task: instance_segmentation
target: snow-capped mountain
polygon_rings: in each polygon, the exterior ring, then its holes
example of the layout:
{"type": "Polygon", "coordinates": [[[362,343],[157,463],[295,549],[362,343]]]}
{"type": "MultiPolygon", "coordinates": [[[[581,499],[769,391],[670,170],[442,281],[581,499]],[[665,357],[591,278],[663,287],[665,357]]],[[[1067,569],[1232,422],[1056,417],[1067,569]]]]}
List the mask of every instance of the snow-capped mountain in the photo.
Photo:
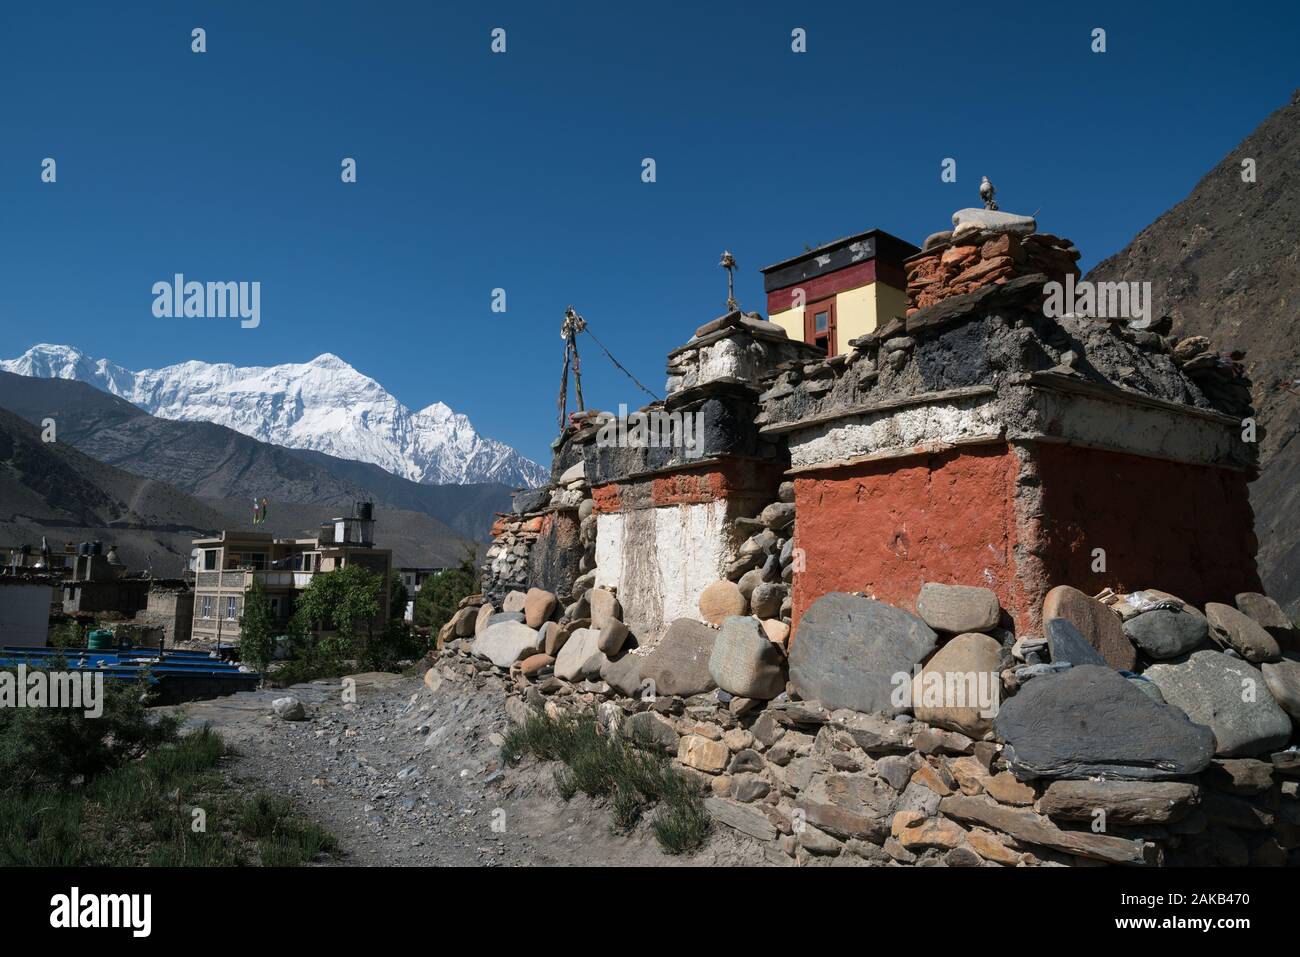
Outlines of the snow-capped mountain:
{"type": "Polygon", "coordinates": [[[478,435],[467,417],[438,402],[413,413],[374,380],[362,374],[340,358],[327,352],[308,362],[259,367],[190,361],[153,370],[131,371],[105,359],[94,359],[69,346],[38,344],[16,359],[0,361],[0,369],[25,376],[80,380],[126,400],[159,418],[216,423],[266,442],[290,448],[311,449],[337,457],[374,464],[404,478],[428,484],[461,484],[488,482],[532,486],[547,482],[548,471],[504,444],[478,435]]]}

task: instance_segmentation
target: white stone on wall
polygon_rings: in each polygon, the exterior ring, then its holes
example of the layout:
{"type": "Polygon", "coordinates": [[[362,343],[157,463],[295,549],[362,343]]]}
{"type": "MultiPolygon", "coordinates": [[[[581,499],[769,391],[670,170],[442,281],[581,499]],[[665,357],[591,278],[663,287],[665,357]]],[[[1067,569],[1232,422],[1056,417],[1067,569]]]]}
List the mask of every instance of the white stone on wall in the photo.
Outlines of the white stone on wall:
{"type": "Polygon", "coordinates": [[[947,443],[999,433],[1002,424],[997,403],[990,398],[974,397],[966,399],[907,407],[848,417],[791,434],[789,438],[792,467],[799,468],[892,451],[903,452],[927,443],[947,443]]]}
{"type": "Polygon", "coordinates": [[[1046,434],[1083,445],[1197,464],[1221,464],[1231,461],[1234,450],[1240,450],[1241,427],[1201,416],[1180,414],[1157,408],[1084,396],[1035,390],[1035,421],[1008,424],[1008,435],[1018,438],[1046,434]]]}

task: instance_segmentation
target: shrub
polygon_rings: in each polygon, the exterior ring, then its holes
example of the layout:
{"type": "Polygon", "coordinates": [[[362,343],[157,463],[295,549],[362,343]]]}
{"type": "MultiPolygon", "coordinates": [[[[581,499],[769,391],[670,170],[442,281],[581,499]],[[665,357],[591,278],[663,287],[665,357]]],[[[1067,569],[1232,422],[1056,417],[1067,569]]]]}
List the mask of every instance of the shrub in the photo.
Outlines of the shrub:
{"type": "Polygon", "coordinates": [[[593,797],[608,799],[615,830],[626,831],[635,828],[651,805],[661,807],[651,826],[659,845],[669,854],[689,853],[704,845],[710,829],[710,819],[696,784],[672,767],[667,755],[622,736],[605,734],[592,710],[552,718],[538,711],[530,711],[524,722],[509,729],[502,747],[503,760],[513,763],[530,754],[544,761],[561,761],[567,767],[555,770],[554,779],[561,797],[567,801],[579,791],[593,797]]]}
{"type": "Polygon", "coordinates": [[[239,620],[240,634],[239,652],[241,660],[263,672],[273,658],[275,647],[275,620],[270,601],[260,583],[256,582],[246,593],[244,611],[239,620]]]}
{"type": "MultiPolygon", "coordinates": [[[[97,718],[86,717],[83,709],[63,708],[0,708],[0,781],[6,787],[25,792],[41,786],[66,786],[79,779],[88,780],[137,758],[156,746],[175,740],[179,721],[176,717],[150,714],[144,705],[150,687],[143,676],[135,682],[104,681],[102,714],[97,718]]],[[[62,660],[56,659],[50,663],[49,671],[61,670],[62,660]]],[[[28,677],[36,669],[28,667],[28,677]]]]}

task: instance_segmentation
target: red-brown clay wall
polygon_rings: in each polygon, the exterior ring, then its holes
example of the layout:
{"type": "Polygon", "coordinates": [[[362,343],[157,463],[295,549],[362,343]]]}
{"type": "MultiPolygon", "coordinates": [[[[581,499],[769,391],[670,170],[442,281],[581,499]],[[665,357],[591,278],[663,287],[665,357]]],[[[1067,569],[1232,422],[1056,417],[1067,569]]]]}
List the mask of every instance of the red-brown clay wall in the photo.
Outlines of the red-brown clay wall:
{"type": "Polygon", "coordinates": [[[1261,590],[1255,562],[1256,543],[1245,474],[1227,469],[1190,465],[1053,443],[1029,446],[1037,481],[1017,498],[1020,457],[1003,444],[825,470],[796,479],[796,547],[804,550],[804,570],[794,576],[794,624],[814,599],[830,591],[861,591],[910,611],[923,581],[991,587],[1021,634],[1039,632],[1042,597],[1056,584],[1070,584],[1089,594],[1157,587],[1202,607],[1207,600],[1232,604],[1236,592],[1261,590]],[[1095,548],[1105,548],[1106,571],[1092,571],[1095,548]]]}
{"type": "Polygon", "coordinates": [[[829,591],[860,591],[896,606],[913,609],[918,591],[925,581],[979,585],[993,589],[1011,615],[1019,618],[1025,603],[1013,564],[1017,530],[1014,496],[1019,460],[1004,443],[840,468],[796,478],[796,548],[803,549],[804,570],[794,577],[794,624],[815,598],[829,591]]]}
{"type": "Polygon", "coordinates": [[[1255,562],[1257,545],[1245,474],[1233,470],[1190,465],[1064,445],[1039,444],[1033,449],[1043,493],[1041,527],[1044,569],[1053,584],[1070,584],[1091,595],[1109,587],[1121,592],[1150,587],[1164,590],[1201,607],[1209,600],[1233,604],[1235,593],[1262,590],[1255,562]],[[1094,572],[1092,550],[1105,549],[1106,572],[1094,572]]]}

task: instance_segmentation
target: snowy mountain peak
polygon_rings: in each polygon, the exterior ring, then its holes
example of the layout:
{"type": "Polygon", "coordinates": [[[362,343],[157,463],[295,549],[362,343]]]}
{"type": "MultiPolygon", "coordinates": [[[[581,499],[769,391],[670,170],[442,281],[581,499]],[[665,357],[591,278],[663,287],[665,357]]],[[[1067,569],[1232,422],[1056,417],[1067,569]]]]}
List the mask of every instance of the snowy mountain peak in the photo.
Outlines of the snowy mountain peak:
{"type": "Polygon", "coordinates": [[[95,359],[68,345],[38,344],[16,359],[0,360],[1,370],[27,376],[79,380],[118,396],[159,417],[176,420],[213,422],[276,445],[317,451],[342,458],[374,464],[402,477],[427,484],[463,484],[492,481],[512,485],[540,485],[548,480],[547,471],[504,444],[478,436],[468,418],[438,401],[414,413],[373,380],[333,353],[324,353],[307,362],[263,367],[244,367],[193,360],[154,370],[131,371],[104,359],[95,359]]]}

